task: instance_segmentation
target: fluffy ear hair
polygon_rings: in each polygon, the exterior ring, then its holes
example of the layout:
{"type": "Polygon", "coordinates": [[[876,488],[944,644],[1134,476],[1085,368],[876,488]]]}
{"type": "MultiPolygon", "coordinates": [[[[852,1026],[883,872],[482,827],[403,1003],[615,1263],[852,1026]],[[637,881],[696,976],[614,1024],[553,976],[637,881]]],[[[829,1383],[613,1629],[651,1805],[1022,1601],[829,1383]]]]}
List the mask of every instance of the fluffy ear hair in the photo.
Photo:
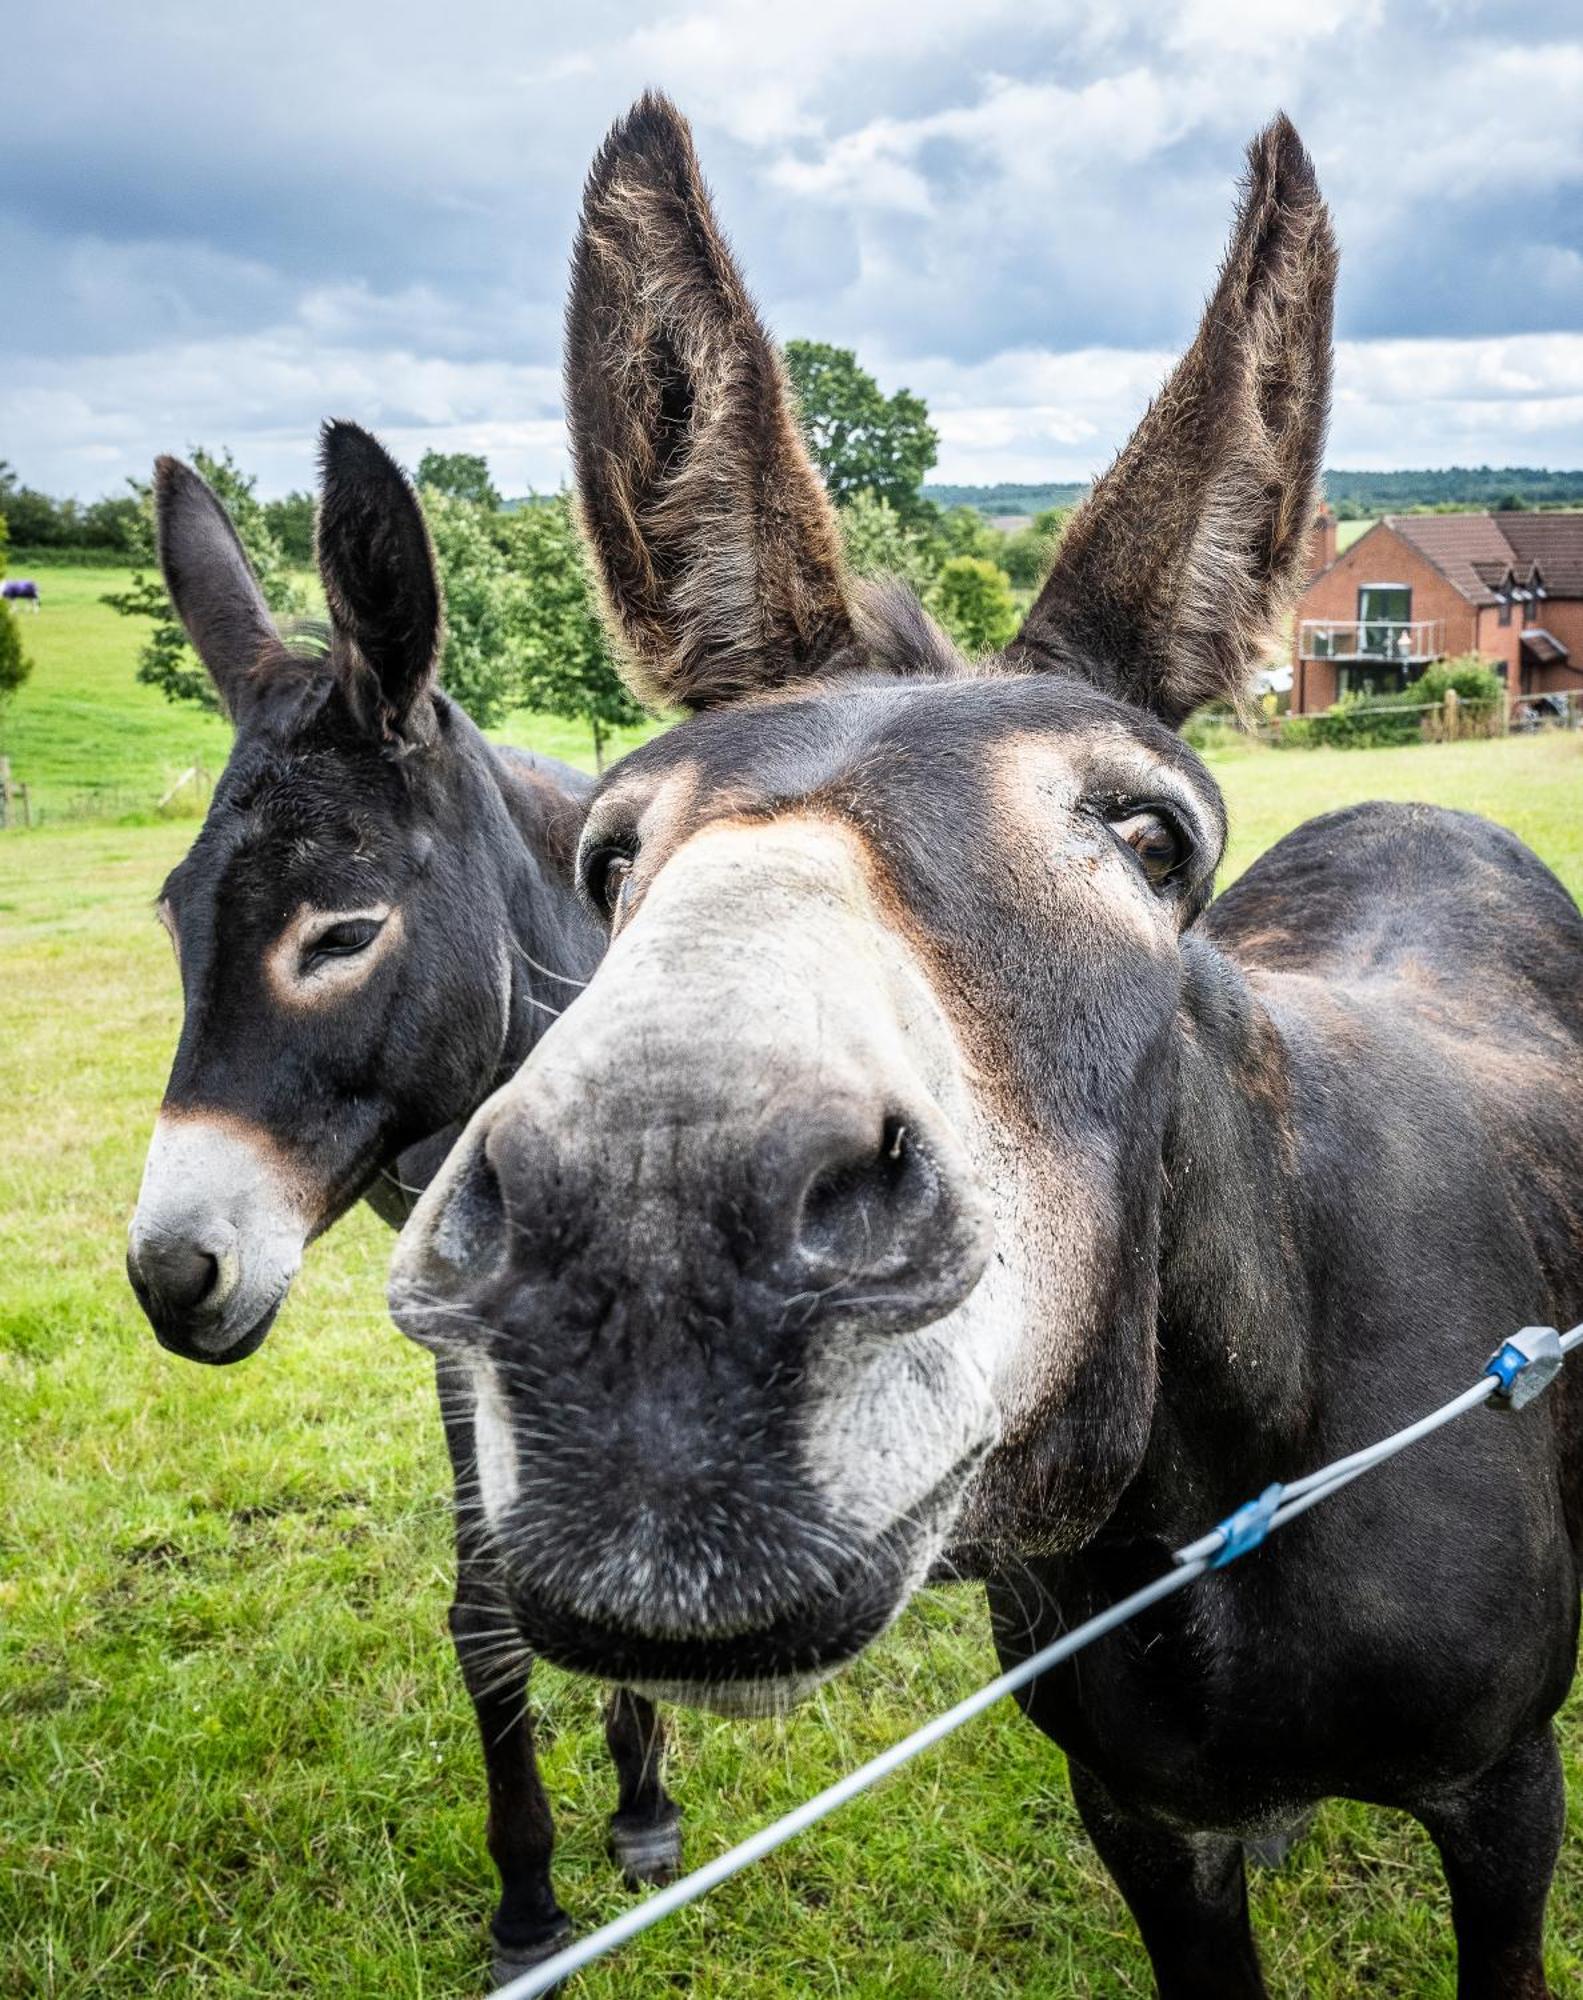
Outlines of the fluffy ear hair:
{"type": "Polygon", "coordinates": [[[154,480],[157,554],[169,594],[194,648],[210,674],[226,712],[234,717],[243,703],[249,675],[279,644],[271,614],[234,528],[219,498],[195,470],[173,457],[162,456],[156,460],[154,480]]]}
{"type": "Polygon", "coordinates": [[[377,690],[382,724],[391,735],[425,735],[428,714],[425,699],[435,684],[443,634],[442,598],[432,548],[417,496],[403,471],[370,433],[347,421],[326,422],[321,435],[322,490],[317,529],[317,556],[332,626],[338,640],[371,675],[377,690]]]}
{"type": "Polygon", "coordinates": [[[1206,700],[1245,700],[1247,675],[1264,649],[1278,650],[1278,623],[1301,585],[1328,415],[1335,244],[1311,163],[1291,123],[1282,114],[1253,142],[1229,252],[1197,336],[1124,449],[1071,522],[1048,580],[1009,652],[1013,659],[1082,676],[1176,725],[1206,700]]]}
{"type": "Polygon", "coordinates": [[[611,625],[640,699],[698,709],[818,675],[851,643],[852,632],[835,514],[804,448],[779,356],[760,323],[711,210],[686,122],[665,98],[650,93],[612,131],[589,172],[575,252],[567,324],[567,406],[581,515],[611,625]]]}

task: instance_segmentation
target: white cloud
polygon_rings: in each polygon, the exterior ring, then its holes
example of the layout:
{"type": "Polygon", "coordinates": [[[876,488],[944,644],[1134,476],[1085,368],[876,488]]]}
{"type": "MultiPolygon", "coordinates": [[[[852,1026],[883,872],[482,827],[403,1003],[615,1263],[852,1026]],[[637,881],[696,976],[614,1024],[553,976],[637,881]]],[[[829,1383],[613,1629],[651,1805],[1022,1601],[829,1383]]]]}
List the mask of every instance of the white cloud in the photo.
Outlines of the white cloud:
{"type": "MultiPolygon", "coordinates": [[[[1485,339],[1342,342],[1336,356],[1336,395],[1328,463],[1354,468],[1529,461],[1583,465],[1583,333],[1485,339]]],[[[927,398],[942,438],[937,478],[953,483],[1086,479],[1101,470],[1128,435],[1175,359],[1165,352],[1095,349],[1062,354],[1024,349],[964,369],[941,357],[908,367],[907,380],[927,398]]]]}
{"type": "Polygon", "coordinates": [[[1007,0],[809,0],[773,9],[761,0],[583,0],[577,9],[504,9],[492,0],[452,0],[439,60],[420,0],[285,0],[215,31],[196,0],[151,0],[135,14],[105,14],[89,48],[58,11],[31,9],[7,46],[29,83],[0,122],[0,263],[12,285],[0,323],[0,452],[34,482],[92,495],[172,444],[228,441],[275,486],[307,478],[313,427],[331,411],[382,424],[405,449],[464,440],[495,452],[507,487],[558,477],[562,464],[556,379],[565,268],[581,175],[599,135],[644,84],[669,88],[689,115],[752,284],[778,330],[848,344],[891,385],[916,386],[936,409],[951,477],[1082,476],[1104,461],[1191,326],[1221,249],[1243,142],[1283,103],[1312,146],[1343,242],[1342,322],[1346,343],[1332,462],[1437,462],[1468,456],[1583,463],[1569,332],[1583,325],[1583,49],[1576,0],[1526,0],[1521,20],[1489,0],[1055,0],[1034,10],[1007,0]]]}
{"type": "Polygon", "coordinates": [[[319,423],[327,416],[351,416],[375,429],[412,464],[425,448],[484,450],[507,489],[555,486],[564,475],[565,449],[557,370],[497,361],[450,361],[391,347],[325,346],[303,326],[264,333],[177,344],[127,354],[32,364],[0,386],[0,431],[8,455],[32,480],[54,490],[99,492],[111,483],[109,473],[145,475],[158,452],[229,444],[267,492],[312,484],[314,446],[319,423]]]}

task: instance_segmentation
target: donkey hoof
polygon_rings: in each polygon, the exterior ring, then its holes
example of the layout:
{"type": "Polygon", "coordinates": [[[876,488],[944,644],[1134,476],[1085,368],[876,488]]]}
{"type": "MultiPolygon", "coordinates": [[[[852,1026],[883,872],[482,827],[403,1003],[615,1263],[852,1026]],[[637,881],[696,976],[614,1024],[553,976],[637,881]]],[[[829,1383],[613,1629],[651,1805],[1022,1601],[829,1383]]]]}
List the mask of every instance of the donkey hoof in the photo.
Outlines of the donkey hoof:
{"type": "Polygon", "coordinates": [[[529,1942],[506,1945],[495,1939],[492,1958],[489,1993],[494,1991],[541,1964],[565,1946],[571,1940],[572,1928],[569,1920],[563,1916],[544,1936],[529,1942]]]}
{"type": "Polygon", "coordinates": [[[634,1890],[644,1886],[662,1886],[674,1880],[681,1873],[682,1857],[681,1827],[679,1817],[664,1821],[632,1825],[613,1820],[610,1825],[609,1844],[611,1855],[620,1868],[625,1886],[634,1890]]]}
{"type": "Polygon", "coordinates": [[[1312,1827],[1314,1815],[1311,1810],[1289,1826],[1263,1836],[1245,1841],[1244,1852],[1246,1861],[1257,1867],[1268,1870],[1277,1870],[1284,1866],[1292,1851],[1312,1827]]]}

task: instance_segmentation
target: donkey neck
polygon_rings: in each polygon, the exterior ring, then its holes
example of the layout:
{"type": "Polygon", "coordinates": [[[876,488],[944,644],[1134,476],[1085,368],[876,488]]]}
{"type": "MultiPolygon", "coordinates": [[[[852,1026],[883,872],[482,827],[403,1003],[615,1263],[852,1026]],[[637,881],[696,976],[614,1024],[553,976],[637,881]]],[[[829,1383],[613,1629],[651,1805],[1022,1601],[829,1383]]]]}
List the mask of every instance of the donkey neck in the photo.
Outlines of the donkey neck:
{"type": "Polygon", "coordinates": [[[1175,1095],[1164,1146],[1159,1308],[1159,1378],[1153,1426],[1141,1476],[1123,1511],[1156,1514],[1169,1533],[1196,1531],[1207,1515],[1241,1500],[1254,1487],[1301,1464],[1316,1426],[1310,1285],[1305,1260],[1304,1202],[1297,1133],[1298,1059],[1240,966],[1207,939],[1190,934],[1184,946],[1185,975],[1175,1095]]]}
{"type": "Polygon", "coordinates": [[[479,735],[476,740],[505,816],[505,838],[495,841],[503,877],[509,934],[502,942],[510,964],[508,1021],[497,1075],[490,1087],[515,1073],[553,1018],[567,1006],[591,975],[603,951],[603,938],[578,899],[574,884],[576,845],[584,805],[592,784],[580,773],[531,753],[497,748],[479,735]]]}

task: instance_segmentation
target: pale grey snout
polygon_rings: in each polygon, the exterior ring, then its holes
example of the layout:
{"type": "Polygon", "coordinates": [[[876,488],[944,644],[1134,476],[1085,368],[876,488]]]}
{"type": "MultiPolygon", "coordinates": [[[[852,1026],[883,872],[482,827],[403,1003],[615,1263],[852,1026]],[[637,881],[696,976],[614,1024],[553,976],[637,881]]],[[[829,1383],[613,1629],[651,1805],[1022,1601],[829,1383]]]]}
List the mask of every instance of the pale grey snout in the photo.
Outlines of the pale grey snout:
{"type": "Polygon", "coordinates": [[[308,1231],[287,1177],[266,1143],[220,1120],[165,1116],[158,1123],[148,1157],[143,1185],[129,1231],[127,1271],[130,1284],[162,1345],[189,1359],[211,1363],[236,1361],[253,1352],[267,1333],[296,1273],[308,1231]]]}

